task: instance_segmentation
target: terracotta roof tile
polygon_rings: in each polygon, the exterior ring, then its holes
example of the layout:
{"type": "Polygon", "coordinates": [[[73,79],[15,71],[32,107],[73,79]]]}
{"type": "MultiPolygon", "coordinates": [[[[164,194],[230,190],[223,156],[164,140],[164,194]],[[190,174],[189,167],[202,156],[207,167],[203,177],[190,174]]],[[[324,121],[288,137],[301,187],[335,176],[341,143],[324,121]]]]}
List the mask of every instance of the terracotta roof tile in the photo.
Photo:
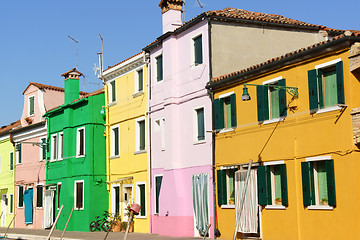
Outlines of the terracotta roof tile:
{"type": "Polygon", "coordinates": [[[118,63],[112,66],[110,66],[105,70],[104,71],[104,72],[108,70],[121,64],[127,61],[132,58],[141,54],[143,53],[141,52],[140,52],[136,54],[118,63]]]}
{"type": "Polygon", "coordinates": [[[11,130],[15,128],[20,126],[21,124],[20,120],[17,120],[17,121],[5,126],[0,127],[0,135],[3,135],[7,133],[11,130]]]}
{"type": "MultiPolygon", "coordinates": [[[[64,92],[64,88],[48,85],[34,82],[30,82],[28,86],[25,90],[24,89],[23,95],[27,89],[30,85],[33,85],[39,88],[40,89],[47,89],[55,91],[64,92]]],[[[85,95],[89,93],[80,91],[80,95],[85,95]]]]}

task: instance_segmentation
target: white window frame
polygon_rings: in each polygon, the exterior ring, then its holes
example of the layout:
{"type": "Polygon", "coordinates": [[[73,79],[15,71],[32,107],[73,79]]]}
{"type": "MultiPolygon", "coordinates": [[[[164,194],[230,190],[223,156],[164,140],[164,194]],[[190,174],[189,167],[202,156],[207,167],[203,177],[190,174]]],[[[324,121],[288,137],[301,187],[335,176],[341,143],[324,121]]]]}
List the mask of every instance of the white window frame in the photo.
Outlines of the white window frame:
{"type": "MultiPolygon", "coordinates": [[[[265,209],[286,209],[286,206],[282,205],[276,205],[275,202],[275,178],[273,172],[273,168],[270,168],[271,184],[272,205],[267,205],[266,204],[265,209]]],[[[264,166],[270,166],[268,167],[277,166],[283,164],[285,164],[285,161],[283,160],[279,160],[281,161],[274,161],[264,162],[264,166]]]]}
{"type": "Polygon", "coordinates": [[[57,149],[58,145],[58,139],[57,134],[52,134],[50,140],[51,138],[51,149],[50,154],[51,152],[50,161],[51,162],[53,162],[57,160],[58,153],[57,149]],[[56,139],[56,144],[54,143],[54,139],[56,139]],[[56,156],[55,158],[53,157],[56,156]]]}
{"type": "Polygon", "coordinates": [[[144,73],[145,73],[143,65],[142,67],[138,68],[134,71],[135,79],[135,89],[134,93],[136,94],[138,93],[142,93],[144,92],[145,78],[144,73]],[[142,88],[144,89],[140,90],[139,89],[139,72],[142,71],[143,73],[143,84],[142,88]]]}
{"type": "Polygon", "coordinates": [[[58,149],[57,153],[58,155],[57,159],[59,160],[63,160],[63,146],[64,134],[63,132],[59,132],[58,135],[58,149]]]}
{"type": "Polygon", "coordinates": [[[14,151],[10,151],[9,154],[9,172],[14,171],[14,167],[16,163],[15,162],[15,158],[14,151]],[[10,169],[11,165],[10,158],[11,160],[11,155],[12,153],[13,161],[12,159],[13,164],[12,162],[12,167],[13,169],[12,170],[10,169]]]}
{"type": "Polygon", "coordinates": [[[42,144],[42,140],[45,139],[45,144],[46,144],[46,141],[47,143],[47,138],[45,137],[41,137],[40,140],[41,145],[40,150],[40,160],[38,161],[45,161],[46,159],[46,155],[45,153],[45,158],[43,158],[43,149],[44,147],[46,148],[46,145],[45,146],[43,145],[42,144]]]}
{"type": "MultiPolygon", "coordinates": [[[[263,121],[263,123],[264,125],[279,122],[284,121],[285,117],[273,118],[271,118],[271,103],[270,88],[268,88],[268,110],[269,114],[268,118],[270,119],[263,121]]],[[[284,78],[281,76],[274,78],[263,82],[262,84],[265,85],[269,85],[273,84],[278,83],[278,81],[282,80],[284,78]]]]}
{"type": "Polygon", "coordinates": [[[139,212],[139,215],[136,215],[136,218],[141,218],[139,219],[144,218],[142,219],[147,218],[147,193],[146,195],[147,191],[147,186],[145,181],[141,181],[143,182],[136,182],[136,200],[135,202],[141,206],[142,209],[142,206],[140,205],[141,199],[141,194],[139,185],[145,185],[145,215],[143,216],[142,217],[139,212]]]}
{"type": "Polygon", "coordinates": [[[120,157],[121,150],[120,147],[120,125],[118,124],[119,125],[114,125],[110,127],[110,158],[116,158],[120,157]],[[118,128],[118,144],[119,154],[117,155],[115,155],[115,145],[114,147],[115,141],[115,136],[113,130],[116,128],[118,128]]]}
{"type": "Polygon", "coordinates": [[[36,185],[36,203],[35,205],[36,209],[43,209],[44,203],[44,196],[45,198],[44,189],[45,191],[44,184],[42,183],[40,183],[36,185]],[[37,194],[38,188],[37,188],[38,186],[42,186],[42,207],[37,207],[38,196],[37,194]]]}
{"type": "Polygon", "coordinates": [[[201,32],[199,32],[195,34],[191,37],[191,43],[190,41],[191,47],[190,45],[191,53],[191,66],[192,68],[200,66],[204,64],[204,34],[201,32]],[[202,63],[200,64],[196,64],[195,61],[195,45],[194,47],[195,39],[198,37],[202,36],[202,63]]]}
{"type": "Polygon", "coordinates": [[[81,128],[77,128],[76,141],[76,156],[77,158],[84,157],[85,157],[86,153],[86,136],[85,127],[79,127],[81,128]],[[85,154],[81,155],[80,154],[80,132],[82,129],[84,133],[83,137],[84,139],[83,144],[84,142],[83,147],[83,153],[85,154]]]}
{"type": "Polygon", "coordinates": [[[154,64],[155,66],[154,65],[155,81],[153,82],[158,83],[163,82],[164,80],[164,56],[162,52],[160,53],[155,56],[154,57],[154,64]],[[157,67],[157,58],[159,57],[162,56],[162,67],[163,73],[162,80],[158,81],[157,76],[158,76],[157,67]]]}
{"type": "Polygon", "coordinates": [[[18,185],[17,194],[18,192],[17,197],[17,208],[24,208],[24,200],[21,207],[19,205],[20,202],[19,197],[20,193],[19,195],[20,191],[20,187],[22,187],[23,191],[23,195],[22,193],[23,197],[23,201],[24,199],[25,186],[23,185],[18,185]]]}
{"type": "Polygon", "coordinates": [[[193,140],[194,144],[197,144],[206,142],[206,119],[205,112],[205,108],[202,104],[202,106],[198,106],[194,108],[193,109],[193,140]],[[203,109],[204,113],[204,139],[202,140],[198,140],[198,117],[197,112],[199,109],[203,109]]]}
{"type": "Polygon", "coordinates": [[[137,118],[135,122],[136,122],[135,131],[135,144],[136,148],[135,150],[135,154],[145,153],[147,148],[147,137],[146,121],[146,117],[139,117],[141,118],[137,118]],[[143,120],[145,124],[145,149],[140,150],[140,124],[138,123],[142,122],[143,120]]]}
{"type": "MultiPolygon", "coordinates": [[[[233,94],[235,94],[234,91],[229,92],[224,94],[219,95],[218,99],[221,99],[229,97],[233,94]]],[[[232,127],[225,127],[222,129],[221,129],[219,133],[223,133],[233,131],[236,129],[232,127]]],[[[224,126],[225,126],[225,118],[224,120],[224,126]]]]}
{"type": "MultiPolygon", "coordinates": [[[[15,157],[16,157],[15,161],[15,165],[19,165],[22,164],[22,160],[21,158],[21,162],[19,162],[20,156],[22,154],[22,150],[20,152],[19,150],[15,150],[15,157]]],[[[19,142],[17,143],[15,144],[22,144],[19,142]]],[[[22,147],[21,145],[21,150],[22,148],[22,147]]],[[[14,148],[16,149],[16,147],[14,148]]]]}
{"type": "MultiPolygon", "coordinates": [[[[221,205],[221,208],[224,209],[235,209],[235,198],[234,200],[234,204],[229,204],[230,196],[230,187],[229,178],[230,180],[229,174],[229,170],[232,169],[238,169],[238,167],[236,166],[224,166],[220,167],[220,170],[225,170],[226,172],[226,194],[227,204],[225,205],[221,205]]],[[[234,184],[235,182],[235,172],[234,174],[234,184]]],[[[234,193],[235,191],[235,185],[234,187],[234,193]]]]}
{"type": "Polygon", "coordinates": [[[8,200],[9,198],[8,203],[9,201],[8,206],[8,214],[13,214],[13,210],[15,203],[14,204],[15,199],[14,198],[14,194],[10,193],[8,195],[8,200]],[[13,201],[13,206],[11,206],[10,202],[11,196],[13,201]]]}
{"type": "Polygon", "coordinates": [[[108,105],[115,105],[117,102],[116,85],[117,85],[116,80],[117,79],[114,79],[108,82],[108,105]],[[114,86],[115,88],[115,99],[113,102],[112,98],[113,100],[113,96],[112,92],[113,94],[112,87],[113,89],[112,82],[116,83],[115,84],[114,86]]]}
{"type": "Polygon", "coordinates": [[[27,116],[30,117],[35,115],[35,95],[32,95],[28,97],[28,107],[27,116]],[[30,98],[34,98],[34,107],[33,105],[34,109],[34,113],[32,114],[30,114],[30,98]]]}
{"type": "Polygon", "coordinates": [[[77,180],[75,181],[74,182],[74,206],[75,206],[74,210],[84,210],[85,197],[84,192],[85,194],[85,187],[84,180],[77,180]],[[83,196],[82,201],[82,208],[76,208],[77,196],[77,183],[81,183],[83,184],[82,195],[83,196]]]}

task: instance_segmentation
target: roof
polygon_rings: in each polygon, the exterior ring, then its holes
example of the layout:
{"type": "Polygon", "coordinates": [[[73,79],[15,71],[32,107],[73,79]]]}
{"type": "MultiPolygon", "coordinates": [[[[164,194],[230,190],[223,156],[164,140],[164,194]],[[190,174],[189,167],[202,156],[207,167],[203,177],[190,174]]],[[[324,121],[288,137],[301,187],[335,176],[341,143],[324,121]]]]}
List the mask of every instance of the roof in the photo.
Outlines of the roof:
{"type": "Polygon", "coordinates": [[[121,64],[127,61],[132,58],[141,54],[143,53],[141,52],[140,52],[136,54],[118,63],[112,66],[110,66],[105,70],[104,71],[104,72],[121,64]]]}
{"type": "Polygon", "coordinates": [[[164,4],[168,2],[179,3],[183,4],[184,3],[183,0],[161,0],[161,1],[158,6],[160,7],[164,4]]]}
{"type": "Polygon", "coordinates": [[[206,87],[215,89],[216,88],[221,87],[240,81],[245,81],[247,78],[262,74],[267,71],[271,71],[293,63],[302,61],[309,58],[313,57],[312,53],[316,51],[321,54],[321,51],[331,51],[336,46],[340,47],[347,46],[346,44],[351,44],[354,42],[360,42],[360,31],[349,30],[344,32],[345,33],[331,39],[331,40],[320,42],[305,48],[302,48],[278,57],[270,59],[268,61],[257,64],[244,69],[220,76],[221,77],[212,78],[206,87]]]}
{"type": "MultiPolygon", "coordinates": [[[[64,92],[64,88],[48,85],[34,82],[30,82],[26,89],[23,91],[23,95],[25,93],[28,88],[32,85],[33,85],[40,89],[46,89],[55,91],[64,92]]],[[[89,93],[80,91],[80,95],[85,95],[89,93]]]]}
{"type": "Polygon", "coordinates": [[[17,120],[17,121],[5,126],[0,127],[0,135],[4,135],[8,133],[13,129],[20,126],[21,124],[20,120],[17,120]]]}
{"type": "Polygon", "coordinates": [[[67,72],[62,74],[61,76],[62,76],[66,77],[68,74],[73,73],[77,73],[78,76],[82,76],[84,75],[80,72],[76,70],[78,69],[74,68],[72,69],[67,72]]]}
{"type": "MultiPolygon", "coordinates": [[[[213,20],[218,21],[222,21],[229,22],[236,21],[245,23],[249,24],[273,25],[290,28],[302,28],[311,29],[315,31],[325,30],[339,34],[343,33],[343,30],[328,28],[322,25],[312,24],[297,20],[285,17],[281,15],[262,13],[233,8],[226,8],[221,10],[207,11],[188,21],[174,31],[173,33],[177,34],[184,31],[198,22],[203,20],[204,17],[207,17],[213,20]]],[[[157,46],[157,43],[161,42],[162,39],[164,39],[172,33],[165,33],[156,40],[145,47],[143,50],[147,50],[157,46]]]]}

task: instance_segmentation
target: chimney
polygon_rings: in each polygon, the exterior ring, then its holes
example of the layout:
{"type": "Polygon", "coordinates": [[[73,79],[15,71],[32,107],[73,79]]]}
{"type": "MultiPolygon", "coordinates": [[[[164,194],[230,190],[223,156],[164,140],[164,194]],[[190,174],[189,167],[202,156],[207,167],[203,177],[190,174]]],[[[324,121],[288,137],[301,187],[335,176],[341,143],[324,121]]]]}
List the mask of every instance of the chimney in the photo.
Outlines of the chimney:
{"type": "Polygon", "coordinates": [[[161,0],[159,6],[161,9],[162,14],[163,30],[163,34],[165,33],[174,31],[174,30],[182,25],[181,17],[183,5],[184,4],[183,0],[161,0]]]}
{"type": "Polygon", "coordinates": [[[61,75],[61,76],[65,77],[64,83],[65,93],[64,100],[64,104],[68,104],[77,99],[79,99],[79,79],[83,74],[77,71],[75,67],[74,69],[71,70],[61,75]]]}

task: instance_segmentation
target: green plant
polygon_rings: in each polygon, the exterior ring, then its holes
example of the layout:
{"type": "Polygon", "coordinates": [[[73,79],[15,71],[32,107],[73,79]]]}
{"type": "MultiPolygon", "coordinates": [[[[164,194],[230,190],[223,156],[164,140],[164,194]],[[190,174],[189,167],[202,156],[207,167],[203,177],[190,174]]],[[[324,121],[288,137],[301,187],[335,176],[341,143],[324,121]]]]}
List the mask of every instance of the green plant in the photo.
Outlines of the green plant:
{"type": "MultiPolygon", "coordinates": [[[[131,210],[130,211],[132,204],[128,204],[125,210],[126,211],[125,214],[128,218],[128,222],[130,220],[131,210]]],[[[133,222],[133,219],[132,220],[133,222]]]]}
{"type": "Polygon", "coordinates": [[[281,202],[282,200],[282,199],[278,197],[279,198],[275,198],[275,202],[281,202]]]}

